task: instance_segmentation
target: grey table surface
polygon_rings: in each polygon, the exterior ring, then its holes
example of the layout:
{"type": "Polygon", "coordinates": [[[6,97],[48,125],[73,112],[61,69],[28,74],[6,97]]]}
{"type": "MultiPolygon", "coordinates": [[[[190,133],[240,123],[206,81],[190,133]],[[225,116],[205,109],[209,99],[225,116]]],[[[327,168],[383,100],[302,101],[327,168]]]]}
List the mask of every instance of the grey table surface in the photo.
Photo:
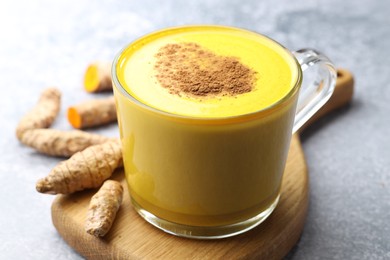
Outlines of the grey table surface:
{"type": "MultiPolygon", "coordinates": [[[[16,0],[0,2],[0,110],[0,145],[2,153],[0,157],[0,259],[83,259],[80,255],[67,245],[56,231],[51,222],[50,207],[54,197],[40,194],[35,191],[35,181],[46,174],[60,159],[41,155],[17,142],[14,131],[18,120],[35,104],[42,89],[48,86],[57,86],[63,93],[62,110],[53,127],[59,129],[71,129],[66,119],[66,107],[93,97],[82,90],[82,77],[88,63],[95,60],[111,60],[123,46],[142,35],[164,27],[187,24],[221,24],[241,27],[263,33],[277,40],[292,50],[304,47],[313,47],[327,54],[337,66],[352,71],[356,81],[356,91],[351,105],[332,114],[303,133],[302,140],[310,175],[310,203],[307,219],[301,239],[286,258],[291,259],[390,259],[390,76],[390,1],[380,0],[355,1],[351,0],[304,1],[212,0],[190,1],[115,1],[16,0]]],[[[110,136],[118,136],[117,126],[90,130],[110,136]]]]}

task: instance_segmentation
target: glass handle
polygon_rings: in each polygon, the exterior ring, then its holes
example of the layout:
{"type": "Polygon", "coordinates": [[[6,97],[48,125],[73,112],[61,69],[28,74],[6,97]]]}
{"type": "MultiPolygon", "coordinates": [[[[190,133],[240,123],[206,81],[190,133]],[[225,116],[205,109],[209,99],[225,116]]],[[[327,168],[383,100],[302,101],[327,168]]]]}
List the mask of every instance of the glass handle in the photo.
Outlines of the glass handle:
{"type": "Polygon", "coordinates": [[[328,101],[334,91],[337,75],[336,69],[330,60],[326,56],[315,50],[311,49],[301,49],[293,53],[301,66],[303,74],[303,81],[300,90],[293,129],[293,134],[328,101]]]}

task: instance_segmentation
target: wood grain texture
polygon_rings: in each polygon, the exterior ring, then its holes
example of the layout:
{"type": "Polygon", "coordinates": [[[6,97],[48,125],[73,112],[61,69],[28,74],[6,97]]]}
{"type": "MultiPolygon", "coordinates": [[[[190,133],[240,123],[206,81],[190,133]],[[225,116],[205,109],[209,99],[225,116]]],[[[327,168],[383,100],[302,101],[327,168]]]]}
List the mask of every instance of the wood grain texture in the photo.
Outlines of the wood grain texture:
{"type": "MultiPolygon", "coordinates": [[[[123,202],[113,226],[107,235],[100,239],[87,234],[84,230],[84,225],[89,201],[96,190],[83,191],[70,195],[58,195],[52,205],[52,220],[54,225],[66,242],[83,256],[89,259],[222,259],[280,259],[285,256],[298,241],[304,225],[308,204],[308,175],[303,152],[300,145],[299,137],[296,133],[292,139],[282,184],[281,198],[277,207],[268,219],[259,226],[243,234],[234,237],[217,240],[198,240],[182,238],[167,234],[149,224],[138,215],[132,207],[124,178],[123,170],[118,170],[112,178],[121,181],[125,189],[123,202]]],[[[353,79],[351,74],[343,69],[339,76],[334,94],[331,99],[319,113],[316,119],[349,102],[353,91],[353,79]]]]}

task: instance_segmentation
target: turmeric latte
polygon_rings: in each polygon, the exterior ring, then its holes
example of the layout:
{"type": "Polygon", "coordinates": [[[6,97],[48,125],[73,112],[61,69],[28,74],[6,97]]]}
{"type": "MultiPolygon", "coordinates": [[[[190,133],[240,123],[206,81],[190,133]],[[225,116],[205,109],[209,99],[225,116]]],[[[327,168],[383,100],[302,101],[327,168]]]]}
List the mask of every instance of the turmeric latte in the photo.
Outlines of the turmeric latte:
{"type": "Polygon", "coordinates": [[[148,35],[134,42],[121,52],[114,65],[114,93],[116,98],[119,126],[121,134],[125,172],[133,204],[138,212],[147,212],[165,221],[187,226],[210,227],[229,225],[253,219],[258,223],[271,213],[278,200],[282,175],[289,142],[301,72],[294,57],[280,45],[261,35],[239,29],[215,26],[194,26],[169,29],[148,35]]]}
{"type": "Polygon", "coordinates": [[[125,49],[119,60],[117,70],[119,81],[129,94],[144,104],[169,113],[187,116],[209,118],[228,117],[251,113],[264,109],[277,102],[287,95],[296,82],[297,74],[295,60],[286,53],[283,47],[277,45],[267,38],[251,32],[222,27],[202,27],[195,29],[182,28],[168,32],[154,34],[132,44],[132,48],[125,49]]]}

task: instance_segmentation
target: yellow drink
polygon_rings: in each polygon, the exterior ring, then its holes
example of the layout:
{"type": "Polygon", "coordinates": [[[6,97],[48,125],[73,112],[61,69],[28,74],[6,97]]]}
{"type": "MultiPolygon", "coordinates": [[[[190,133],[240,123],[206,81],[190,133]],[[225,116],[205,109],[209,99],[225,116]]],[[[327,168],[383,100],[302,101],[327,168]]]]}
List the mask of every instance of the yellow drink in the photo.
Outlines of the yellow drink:
{"type": "MultiPolygon", "coordinates": [[[[115,61],[114,92],[117,101],[118,117],[123,147],[125,171],[132,199],[137,209],[150,213],[156,217],[173,225],[192,226],[202,234],[212,227],[222,227],[244,222],[252,218],[259,222],[259,216],[266,217],[271,213],[277,202],[289,144],[301,74],[300,68],[293,56],[281,46],[268,38],[248,31],[233,28],[213,26],[196,26],[169,29],[145,36],[128,46],[115,61]],[[251,90],[244,93],[231,95],[223,92],[215,95],[196,95],[173,92],[161,86],[161,81],[156,70],[161,49],[170,44],[189,44],[196,44],[201,50],[219,57],[232,57],[251,72],[251,90]]],[[[225,233],[221,230],[216,233],[211,232],[212,236],[225,233]]],[[[201,65],[208,62],[202,60],[201,65]]]]}

